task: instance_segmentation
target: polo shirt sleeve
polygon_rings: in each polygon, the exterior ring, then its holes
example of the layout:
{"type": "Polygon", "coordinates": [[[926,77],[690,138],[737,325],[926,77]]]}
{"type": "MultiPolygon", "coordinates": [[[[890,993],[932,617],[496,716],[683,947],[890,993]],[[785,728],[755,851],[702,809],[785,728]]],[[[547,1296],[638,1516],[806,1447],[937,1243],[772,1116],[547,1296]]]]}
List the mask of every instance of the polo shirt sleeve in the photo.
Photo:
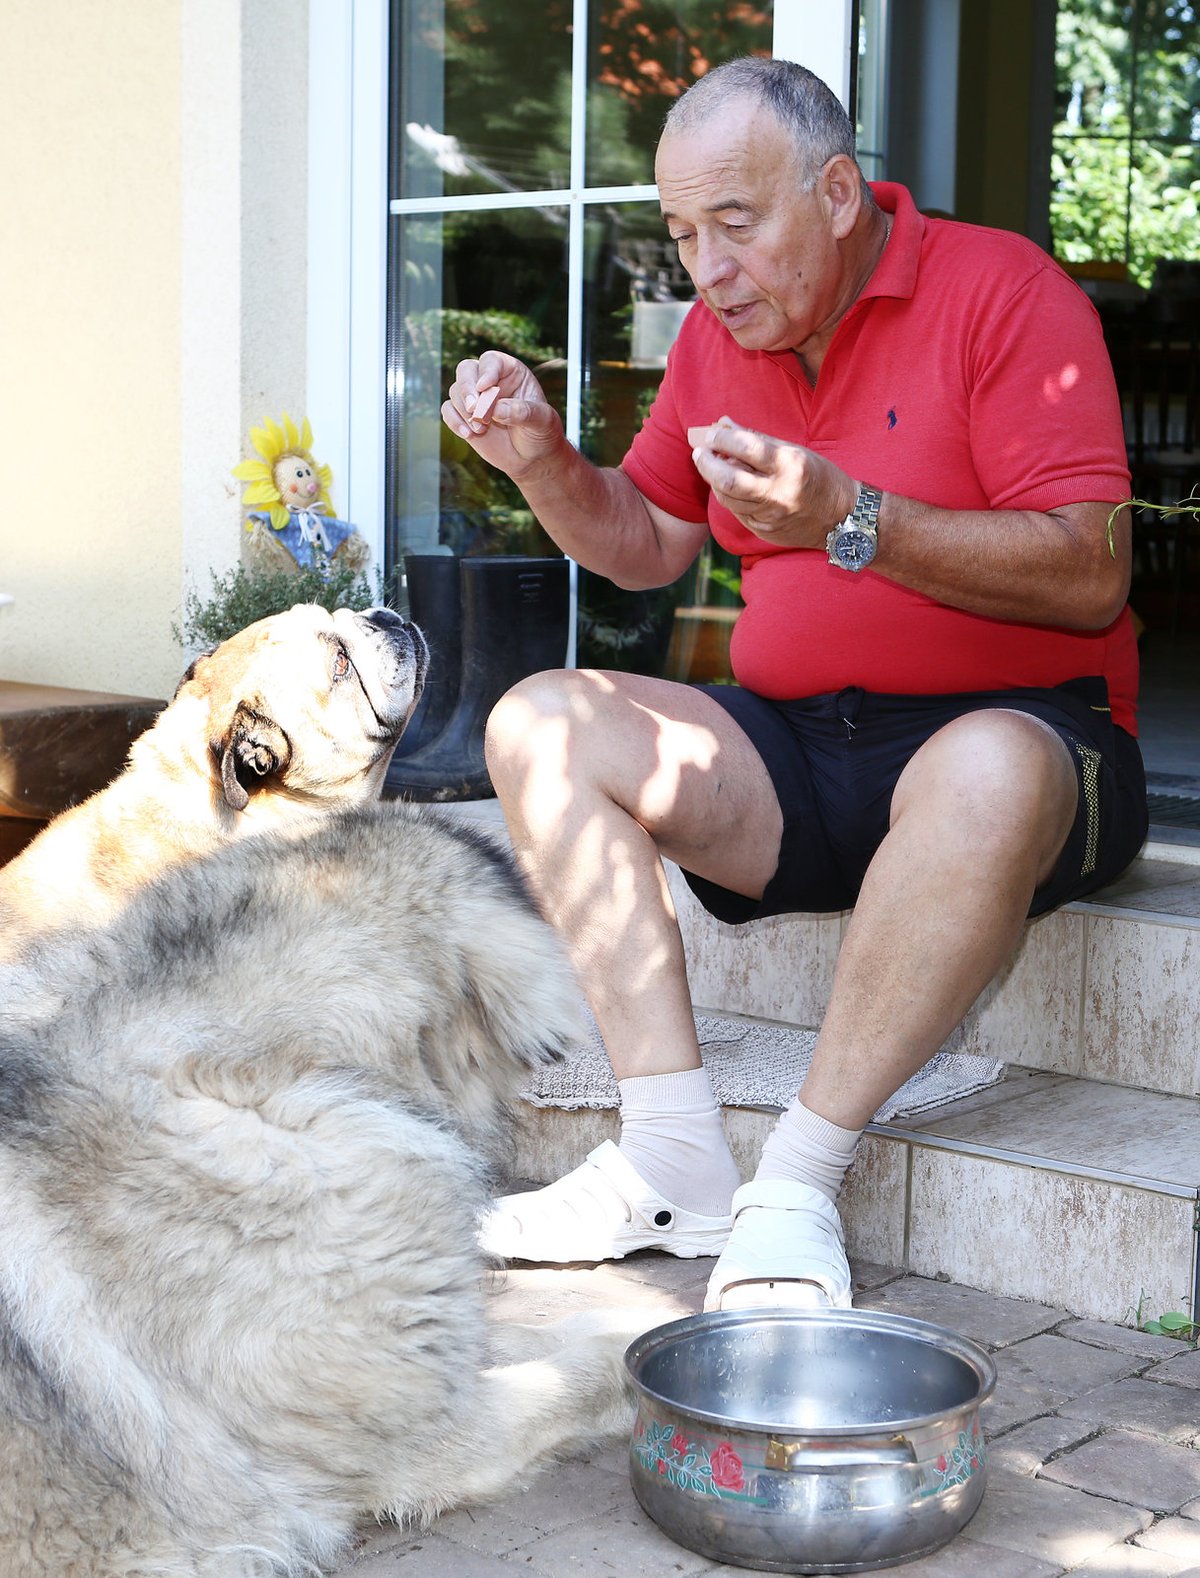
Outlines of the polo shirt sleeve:
{"type": "Polygon", "coordinates": [[[667,368],[651,409],[620,466],[649,501],[676,518],[692,522],[707,521],[710,490],[695,468],[683,418],[677,407],[674,394],[675,381],[691,355],[695,334],[689,332],[690,318],[686,320],[668,358],[667,368]]]}
{"type": "Polygon", "coordinates": [[[973,342],[968,377],[970,385],[970,443],[977,474],[993,508],[1048,510],[1066,504],[1092,501],[1117,503],[1128,499],[1130,483],[1120,406],[1110,361],[1097,314],[1082,290],[1051,265],[1037,270],[999,304],[973,342]]]}

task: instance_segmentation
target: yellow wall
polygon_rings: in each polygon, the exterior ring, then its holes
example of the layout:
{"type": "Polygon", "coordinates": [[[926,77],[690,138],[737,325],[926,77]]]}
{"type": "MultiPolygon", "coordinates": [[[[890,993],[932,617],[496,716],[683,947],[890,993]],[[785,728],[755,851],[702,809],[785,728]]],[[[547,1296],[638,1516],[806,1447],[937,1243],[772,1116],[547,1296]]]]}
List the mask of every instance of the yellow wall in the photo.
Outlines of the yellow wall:
{"type": "Polygon", "coordinates": [[[106,5],[48,4],[43,0],[9,0],[0,10],[0,58],[4,63],[4,132],[0,139],[0,418],[5,528],[0,550],[0,586],[17,600],[0,612],[0,677],[159,695],[177,674],[178,652],[169,633],[180,581],[180,367],[179,10],[170,0],[124,0],[106,5]]]}
{"type": "Polygon", "coordinates": [[[0,484],[4,525],[0,548],[0,589],[16,599],[0,611],[0,678],[157,696],[171,695],[187,657],[173,636],[187,586],[208,592],[211,574],[236,564],[244,537],[240,490],[229,469],[247,454],[249,426],[285,409],[301,417],[305,404],[308,0],[5,0],[0,6],[3,124],[0,134],[0,484]]]}

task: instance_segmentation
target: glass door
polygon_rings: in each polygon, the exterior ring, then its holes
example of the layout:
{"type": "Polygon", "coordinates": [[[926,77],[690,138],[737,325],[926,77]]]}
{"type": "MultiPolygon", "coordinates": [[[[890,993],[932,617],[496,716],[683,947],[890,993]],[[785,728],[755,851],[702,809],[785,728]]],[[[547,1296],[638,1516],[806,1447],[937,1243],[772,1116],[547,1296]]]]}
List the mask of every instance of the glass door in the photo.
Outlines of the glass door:
{"type": "MultiPolygon", "coordinates": [[[[777,53],[806,61],[844,95],[852,74],[880,104],[872,62],[882,59],[885,0],[817,6],[786,0],[526,0],[393,0],[391,11],[386,489],[388,567],[400,568],[406,554],[557,554],[514,487],[444,428],[439,410],[458,360],[498,346],[533,366],[571,441],[600,464],[618,463],[654,396],[671,342],[694,293],[660,222],[652,161],[663,116],[674,99],[710,67],[736,55],[777,53]]],[[[712,545],[675,587],[630,594],[573,566],[577,662],[689,680],[727,680],[729,635],[740,604],[737,564],[712,545]]],[[[876,165],[882,164],[871,126],[865,129],[876,165]]]]}

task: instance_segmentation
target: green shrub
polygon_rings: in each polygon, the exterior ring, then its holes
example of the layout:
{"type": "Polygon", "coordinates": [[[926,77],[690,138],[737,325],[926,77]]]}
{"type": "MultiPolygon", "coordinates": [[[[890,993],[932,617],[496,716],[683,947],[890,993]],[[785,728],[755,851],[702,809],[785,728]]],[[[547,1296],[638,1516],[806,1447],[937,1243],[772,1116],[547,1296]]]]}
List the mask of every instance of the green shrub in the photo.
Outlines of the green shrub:
{"type": "Polygon", "coordinates": [[[331,610],[342,606],[360,610],[392,603],[382,575],[373,589],[366,574],[335,562],[327,566],[298,567],[297,571],[251,568],[241,565],[224,575],[213,574],[207,598],[192,589],[185,596],[181,621],[171,627],[174,638],[189,647],[209,647],[219,644],[250,624],[300,603],[314,603],[331,610]]]}

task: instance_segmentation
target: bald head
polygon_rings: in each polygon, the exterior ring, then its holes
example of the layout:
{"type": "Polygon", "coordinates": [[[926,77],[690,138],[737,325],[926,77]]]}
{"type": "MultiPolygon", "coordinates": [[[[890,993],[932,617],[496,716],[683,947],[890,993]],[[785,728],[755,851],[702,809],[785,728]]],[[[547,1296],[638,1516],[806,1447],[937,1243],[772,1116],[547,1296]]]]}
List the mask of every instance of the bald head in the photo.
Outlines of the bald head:
{"type": "Polygon", "coordinates": [[[724,63],[705,74],[676,101],[664,119],[663,138],[691,131],[727,110],[734,100],[750,101],[762,106],[781,124],[795,147],[798,166],[810,185],[826,162],[839,153],[855,160],[855,132],[843,107],[828,86],[815,74],[795,62],[757,57],[743,57],[724,63]]]}

